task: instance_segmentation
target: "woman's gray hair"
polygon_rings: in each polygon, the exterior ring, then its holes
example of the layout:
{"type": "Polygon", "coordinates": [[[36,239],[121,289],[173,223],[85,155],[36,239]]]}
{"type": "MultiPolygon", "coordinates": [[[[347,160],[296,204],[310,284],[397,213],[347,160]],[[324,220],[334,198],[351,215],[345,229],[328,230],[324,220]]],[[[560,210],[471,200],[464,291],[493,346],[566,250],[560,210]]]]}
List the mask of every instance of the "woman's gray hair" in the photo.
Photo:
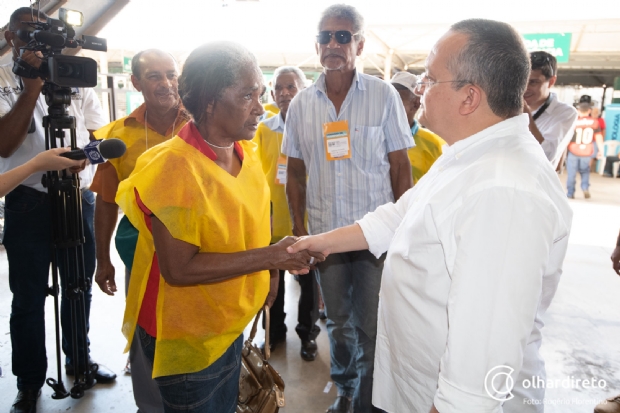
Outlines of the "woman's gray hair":
{"type": "Polygon", "coordinates": [[[457,82],[453,83],[454,89],[459,89],[468,84],[478,85],[486,94],[489,105],[495,115],[505,119],[516,115],[522,112],[523,98],[530,75],[530,58],[521,37],[514,28],[506,23],[483,19],[470,19],[456,23],[451,27],[451,31],[464,34],[468,36],[467,44],[456,54],[449,59],[448,68],[457,82]]]}
{"type": "Polygon", "coordinates": [[[348,20],[352,25],[353,34],[358,34],[358,38],[364,39],[363,31],[364,29],[364,18],[355,7],[344,4],[334,4],[325,9],[322,13],[318,25],[318,31],[321,31],[323,24],[327,19],[334,18],[348,20]]]}
{"type": "Polygon", "coordinates": [[[224,90],[232,86],[238,81],[241,71],[249,67],[260,71],[255,56],[242,45],[232,42],[221,41],[204,44],[192,51],[184,64],[182,73],[179,79],[179,94],[184,106],[198,124],[201,121],[209,104],[216,105],[221,98],[224,90]]]}
{"type": "Polygon", "coordinates": [[[272,88],[275,88],[275,83],[277,79],[281,74],[290,73],[294,73],[297,77],[302,87],[305,88],[306,84],[306,77],[302,70],[298,67],[294,66],[279,66],[274,72],[272,79],[272,88]]]}

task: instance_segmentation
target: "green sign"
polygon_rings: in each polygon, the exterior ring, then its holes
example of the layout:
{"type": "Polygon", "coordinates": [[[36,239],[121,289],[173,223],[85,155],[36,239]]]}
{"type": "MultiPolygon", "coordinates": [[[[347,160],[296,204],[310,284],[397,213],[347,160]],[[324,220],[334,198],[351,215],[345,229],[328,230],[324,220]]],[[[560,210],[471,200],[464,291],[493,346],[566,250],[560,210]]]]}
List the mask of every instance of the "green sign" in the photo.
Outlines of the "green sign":
{"type": "Polygon", "coordinates": [[[144,98],[142,93],[133,91],[126,91],[126,114],[129,115],[143,103],[144,103],[144,98]]]}
{"type": "Polygon", "coordinates": [[[571,43],[571,33],[546,33],[544,34],[524,34],[523,36],[528,52],[540,51],[544,51],[556,57],[558,63],[569,62],[570,47],[571,43]]]}
{"type": "Polygon", "coordinates": [[[123,57],[123,72],[126,73],[130,73],[132,72],[131,65],[132,58],[127,57],[123,57]]]}

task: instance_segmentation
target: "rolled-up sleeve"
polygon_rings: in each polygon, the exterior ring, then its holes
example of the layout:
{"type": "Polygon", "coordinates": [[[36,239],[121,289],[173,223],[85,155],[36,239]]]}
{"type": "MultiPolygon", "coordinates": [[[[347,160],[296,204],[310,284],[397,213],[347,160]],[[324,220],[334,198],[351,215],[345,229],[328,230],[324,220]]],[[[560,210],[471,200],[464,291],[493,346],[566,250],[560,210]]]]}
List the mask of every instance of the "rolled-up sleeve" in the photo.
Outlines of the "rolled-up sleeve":
{"type": "Polygon", "coordinates": [[[507,370],[515,369],[511,376],[515,381],[522,366],[524,349],[531,334],[542,293],[542,284],[551,248],[561,226],[558,210],[546,198],[538,197],[514,188],[495,187],[468,196],[449,224],[454,228],[452,239],[443,246],[455,257],[450,276],[452,280],[448,300],[448,322],[449,328],[447,346],[441,360],[438,386],[434,399],[437,410],[442,413],[488,413],[501,411],[501,400],[508,394],[501,394],[501,390],[506,388],[507,375],[486,374],[495,367],[506,366],[507,370]],[[497,392],[487,383],[488,392],[485,387],[485,379],[492,380],[497,392]]]}
{"type": "Polygon", "coordinates": [[[375,211],[367,213],[364,217],[356,222],[361,228],[365,238],[369,246],[369,251],[378,258],[387,251],[391,243],[397,228],[401,223],[406,213],[413,192],[413,188],[408,191],[395,203],[388,203],[378,207],[375,211]]]}

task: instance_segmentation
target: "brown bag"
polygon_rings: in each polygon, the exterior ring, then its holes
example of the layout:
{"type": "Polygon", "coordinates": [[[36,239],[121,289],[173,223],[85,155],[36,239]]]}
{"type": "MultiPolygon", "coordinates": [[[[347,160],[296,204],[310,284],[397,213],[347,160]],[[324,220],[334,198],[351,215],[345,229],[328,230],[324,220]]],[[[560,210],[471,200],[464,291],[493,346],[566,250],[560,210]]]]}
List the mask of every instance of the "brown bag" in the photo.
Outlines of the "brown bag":
{"type": "Polygon", "coordinates": [[[242,352],[242,363],[239,381],[239,392],[236,413],[277,413],[280,408],[285,406],[284,395],[284,383],[279,373],[267,362],[270,357],[269,342],[269,330],[270,326],[269,307],[265,306],[257,315],[254,321],[250,336],[245,342],[242,352]],[[252,342],[255,336],[261,312],[263,312],[265,319],[265,355],[252,342]]]}

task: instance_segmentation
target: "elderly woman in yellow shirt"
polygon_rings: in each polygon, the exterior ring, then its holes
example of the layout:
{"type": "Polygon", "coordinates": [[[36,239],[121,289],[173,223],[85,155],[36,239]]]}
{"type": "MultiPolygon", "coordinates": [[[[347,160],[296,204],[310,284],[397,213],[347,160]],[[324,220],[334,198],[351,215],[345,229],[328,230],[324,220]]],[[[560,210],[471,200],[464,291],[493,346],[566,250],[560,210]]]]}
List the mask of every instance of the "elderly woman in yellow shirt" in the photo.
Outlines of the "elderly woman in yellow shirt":
{"type": "Polygon", "coordinates": [[[270,246],[269,190],[252,142],[260,118],[264,111],[259,99],[264,90],[261,72],[253,55],[240,45],[226,42],[204,44],[192,52],[186,62],[178,85],[183,105],[194,118],[174,138],[146,151],[138,160],[132,175],[120,184],[116,201],[139,232],[122,330],[130,342],[136,327],[146,356],[153,361],[153,374],[161,393],[165,412],[235,412],[236,406],[243,330],[265,302],[268,292],[271,269],[306,270],[316,261],[324,259],[323,255],[304,252],[289,255],[285,250],[294,240],[290,237],[270,246]]]}

